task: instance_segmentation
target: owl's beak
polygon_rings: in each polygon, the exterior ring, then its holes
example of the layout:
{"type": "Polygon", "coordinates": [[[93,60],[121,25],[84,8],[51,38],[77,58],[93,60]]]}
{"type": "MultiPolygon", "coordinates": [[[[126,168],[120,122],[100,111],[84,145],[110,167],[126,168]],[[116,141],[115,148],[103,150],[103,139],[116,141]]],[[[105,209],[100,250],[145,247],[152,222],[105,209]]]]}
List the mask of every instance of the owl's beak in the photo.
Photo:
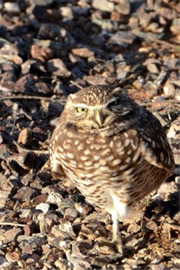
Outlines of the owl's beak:
{"type": "Polygon", "coordinates": [[[95,113],[95,119],[99,126],[100,127],[102,127],[105,119],[105,117],[102,112],[103,111],[101,111],[97,109],[96,109],[94,113],[95,113]]]}

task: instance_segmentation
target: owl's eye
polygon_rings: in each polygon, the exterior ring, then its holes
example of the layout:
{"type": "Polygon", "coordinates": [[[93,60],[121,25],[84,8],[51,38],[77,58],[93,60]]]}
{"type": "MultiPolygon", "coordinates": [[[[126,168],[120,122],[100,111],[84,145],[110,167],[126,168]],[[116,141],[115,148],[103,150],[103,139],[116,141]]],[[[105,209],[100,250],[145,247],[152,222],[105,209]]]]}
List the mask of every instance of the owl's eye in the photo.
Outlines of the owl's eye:
{"type": "Polygon", "coordinates": [[[119,105],[119,99],[116,99],[114,100],[108,104],[108,107],[113,107],[119,105]]]}
{"type": "Polygon", "coordinates": [[[87,110],[87,108],[83,107],[76,107],[76,112],[81,113],[88,111],[87,110]]]}

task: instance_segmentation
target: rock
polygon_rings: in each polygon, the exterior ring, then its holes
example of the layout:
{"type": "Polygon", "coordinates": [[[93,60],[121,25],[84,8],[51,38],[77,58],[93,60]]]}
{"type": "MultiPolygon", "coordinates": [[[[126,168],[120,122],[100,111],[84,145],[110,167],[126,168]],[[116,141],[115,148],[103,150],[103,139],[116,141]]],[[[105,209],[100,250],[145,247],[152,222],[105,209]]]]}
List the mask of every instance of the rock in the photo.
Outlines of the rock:
{"type": "Polygon", "coordinates": [[[14,2],[15,3],[11,2],[6,2],[5,4],[4,2],[4,7],[5,11],[11,14],[19,14],[21,12],[20,9],[19,4],[14,2]]]}
{"type": "Polygon", "coordinates": [[[35,209],[40,210],[45,214],[47,213],[50,207],[50,205],[46,203],[42,203],[38,204],[35,208],[35,209]]]}
{"type": "Polygon", "coordinates": [[[41,162],[37,155],[33,152],[29,151],[23,151],[17,154],[14,154],[9,157],[7,161],[8,165],[14,172],[14,174],[23,175],[27,173],[30,169],[35,168],[37,169],[41,164],[41,162]]]}
{"type": "Polygon", "coordinates": [[[37,46],[39,45],[33,44],[31,47],[31,55],[33,59],[40,60],[42,62],[44,62],[52,58],[53,56],[53,50],[47,47],[37,46]]]}
{"type": "Polygon", "coordinates": [[[165,98],[173,98],[175,94],[175,89],[174,85],[170,82],[167,81],[163,87],[163,90],[165,98]]]}
{"type": "Polygon", "coordinates": [[[13,197],[13,198],[21,201],[25,201],[30,200],[36,196],[38,195],[38,191],[32,188],[28,187],[23,187],[21,188],[20,188],[17,192],[13,197]]]}
{"type": "Polygon", "coordinates": [[[18,252],[14,251],[15,252],[7,252],[5,257],[7,261],[11,262],[15,262],[19,261],[20,257],[20,254],[18,252]]]}
{"type": "Polygon", "coordinates": [[[23,60],[22,59],[18,54],[19,53],[18,48],[15,44],[13,44],[2,38],[0,38],[1,47],[0,48],[0,63],[5,63],[3,62],[11,61],[16,64],[18,65],[22,64],[23,60]]]}
{"type": "Polygon", "coordinates": [[[9,95],[10,94],[14,91],[15,86],[16,76],[15,77],[14,72],[12,72],[6,71],[8,72],[4,72],[1,77],[0,88],[1,86],[1,91],[2,91],[9,95]]]}
{"type": "Polygon", "coordinates": [[[117,5],[116,9],[120,14],[127,15],[130,13],[130,1],[128,0],[118,0],[118,7],[117,5]]]}
{"type": "Polygon", "coordinates": [[[30,0],[31,4],[33,4],[43,6],[47,6],[53,3],[55,1],[53,0],[30,0]]]}
{"type": "Polygon", "coordinates": [[[75,48],[71,50],[73,51],[71,52],[75,55],[76,55],[80,57],[86,58],[94,56],[94,51],[93,53],[92,49],[86,48],[75,48]]]}
{"type": "Polygon", "coordinates": [[[26,128],[25,128],[23,129],[22,129],[18,137],[18,143],[23,145],[26,146],[30,146],[32,142],[32,133],[30,129],[26,128]]]}
{"type": "Polygon", "coordinates": [[[93,0],[92,5],[95,9],[98,9],[103,11],[110,12],[114,11],[114,5],[113,3],[108,1],[109,0],[100,0],[102,1],[97,0],[93,0]]]}
{"type": "Polygon", "coordinates": [[[8,230],[1,234],[0,235],[0,241],[4,243],[5,244],[12,243],[10,242],[15,242],[19,234],[20,236],[23,232],[21,228],[15,227],[13,228],[8,230]]]}
{"type": "Polygon", "coordinates": [[[33,77],[29,72],[28,74],[26,74],[21,77],[17,80],[15,84],[14,89],[15,92],[19,92],[24,93],[22,92],[26,91],[30,92],[33,87],[35,81],[33,77]]]}
{"type": "Polygon", "coordinates": [[[109,40],[109,44],[122,45],[120,46],[126,47],[134,42],[135,38],[135,35],[130,32],[126,31],[119,31],[112,35],[112,36],[109,40]]]}
{"type": "Polygon", "coordinates": [[[132,233],[137,233],[139,230],[140,232],[141,226],[139,226],[139,225],[135,223],[131,223],[128,227],[128,233],[129,231],[132,235],[132,233]]]}
{"type": "Polygon", "coordinates": [[[8,191],[1,190],[0,195],[0,208],[3,208],[6,204],[9,198],[10,192],[8,191]]]}
{"type": "Polygon", "coordinates": [[[146,228],[148,228],[148,229],[153,231],[157,231],[157,225],[154,221],[150,221],[146,224],[146,228]]]}
{"type": "Polygon", "coordinates": [[[157,68],[156,64],[152,63],[149,63],[147,66],[148,71],[152,73],[158,74],[159,73],[159,69],[157,68]]]}
{"type": "Polygon", "coordinates": [[[49,60],[47,66],[48,64],[48,71],[52,73],[53,75],[66,78],[70,76],[71,74],[71,72],[67,69],[65,65],[61,59],[51,59],[53,60],[49,60]]]}
{"type": "Polygon", "coordinates": [[[66,20],[72,20],[74,16],[73,17],[73,12],[71,7],[60,7],[60,13],[62,17],[66,18],[66,20]]]}
{"type": "Polygon", "coordinates": [[[0,264],[3,270],[3,268],[5,268],[9,266],[9,262],[5,259],[5,257],[0,255],[0,264]]]}

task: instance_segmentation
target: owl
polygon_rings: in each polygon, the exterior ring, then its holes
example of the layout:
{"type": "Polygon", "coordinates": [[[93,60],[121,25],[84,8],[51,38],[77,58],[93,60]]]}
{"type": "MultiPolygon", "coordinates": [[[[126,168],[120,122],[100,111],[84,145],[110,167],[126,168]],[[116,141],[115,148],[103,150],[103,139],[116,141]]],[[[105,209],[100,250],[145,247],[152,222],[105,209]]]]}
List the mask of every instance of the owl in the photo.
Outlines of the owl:
{"type": "Polygon", "coordinates": [[[174,164],[173,155],[166,137],[166,135],[158,119],[150,112],[130,98],[126,91],[118,87],[114,88],[110,86],[102,85],[88,87],[80,90],[77,93],[69,95],[63,111],[56,126],[50,141],[50,163],[52,174],[57,177],[61,177],[62,174],[72,181],[90,204],[98,206],[110,214],[112,218],[112,240],[108,242],[115,245],[118,252],[123,252],[120,232],[118,228],[118,221],[123,219],[128,215],[129,211],[136,203],[154,190],[157,190],[160,186],[174,171],[174,164]]]}

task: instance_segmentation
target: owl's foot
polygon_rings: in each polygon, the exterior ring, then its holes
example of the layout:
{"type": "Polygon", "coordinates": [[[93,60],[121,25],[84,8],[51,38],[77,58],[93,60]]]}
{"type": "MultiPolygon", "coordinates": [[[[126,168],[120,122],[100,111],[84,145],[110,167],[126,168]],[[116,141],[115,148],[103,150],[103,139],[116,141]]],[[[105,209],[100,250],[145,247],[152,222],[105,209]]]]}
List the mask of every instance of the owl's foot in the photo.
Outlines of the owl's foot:
{"type": "Polygon", "coordinates": [[[122,255],[123,255],[123,250],[122,243],[120,235],[117,240],[117,236],[116,239],[108,240],[102,237],[101,236],[98,240],[100,246],[108,246],[114,248],[112,249],[116,249],[114,250],[122,255]]]}

